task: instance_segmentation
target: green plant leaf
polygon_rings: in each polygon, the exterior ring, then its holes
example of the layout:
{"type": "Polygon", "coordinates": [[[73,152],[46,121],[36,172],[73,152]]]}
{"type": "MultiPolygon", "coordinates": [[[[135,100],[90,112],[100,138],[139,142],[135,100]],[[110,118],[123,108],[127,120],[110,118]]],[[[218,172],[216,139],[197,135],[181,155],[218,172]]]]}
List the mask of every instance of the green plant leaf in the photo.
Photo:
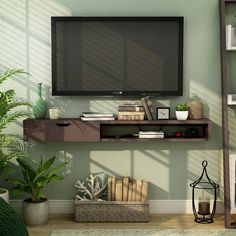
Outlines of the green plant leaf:
{"type": "MultiPolygon", "coordinates": [[[[0,177],[6,176],[14,172],[14,169],[10,167],[6,166],[7,167],[2,168],[2,171],[0,168],[0,177]]],[[[1,155],[0,158],[1,160],[1,155]]],[[[1,163],[0,165],[1,167],[1,163]]]]}
{"type": "Polygon", "coordinates": [[[25,190],[19,187],[14,187],[16,188],[12,188],[10,191],[13,196],[15,196],[19,195],[23,192],[27,192],[25,190]]]}
{"type": "Polygon", "coordinates": [[[25,170],[26,174],[28,175],[30,179],[34,179],[36,174],[35,171],[31,165],[30,167],[30,164],[26,161],[20,158],[17,158],[17,161],[21,167],[25,170]]]}
{"type": "Polygon", "coordinates": [[[56,157],[54,155],[53,157],[44,162],[42,157],[40,157],[40,161],[38,163],[38,168],[34,169],[32,165],[32,163],[30,163],[23,159],[19,158],[17,158],[17,160],[21,168],[21,169],[23,176],[23,180],[19,178],[20,179],[9,179],[8,181],[13,184],[15,185],[14,191],[19,193],[21,192],[25,192],[31,195],[32,201],[38,201],[41,197],[45,197],[44,192],[43,194],[42,190],[48,183],[57,181],[63,179],[63,176],[57,175],[55,174],[58,172],[64,167],[66,163],[61,163],[61,164],[54,167],[53,166],[56,157]]]}
{"type": "Polygon", "coordinates": [[[2,73],[0,73],[0,85],[6,80],[10,77],[15,75],[18,74],[30,74],[28,73],[23,69],[12,69],[7,71],[6,71],[2,73]]]}
{"type": "Polygon", "coordinates": [[[12,184],[18,186],[26,186],[26,184],[23,180],[17,179],[7,179],[5,180],[12,184]]]}
{"type": "Polygon", "coordinates": [[[46,198],[46,195],[42,192],[40,192],[37,196],[37,200],[40,200],[42,198],[46,198]]]}
{"type": "Polygon", "coordinates": [[[38,169],[40,174],[41,170],[42,171],[48,170],[52,165],[54,162],[56,157],[54,155],[53,157],[49,159],[44,163],[41,164],[41,168],[38,169]]]}
{"type": "Polygon", "coordinates": [[[40,160],[38,169],[36,171],[36,178],[34,179],[34,183],[38,182],[39,180],[40,182],[41,177],[46,175],[50,168],[54,162],[55,160],[55,156],[54,156],[48,160],[44,163],[43,164],[42,157],[40,157],[40,160]]]}
{"type": "MultiPolygon", "coordinates": [[[[6,175],[10,173],[7,167],[8,162],[13,158],[19,157],[23,157],[27,156],[25,151],[22,147],[19,140],[12,136],[13,135],[6,134],[5,129],[6,127],[21,118],[32,116],[32,114],[26,111],[21,111],[16,108],[27,106],[25,107],[30,107],[31,105],[24,101],[17,100],[15,97],[15,89],[9,89],[5,91],[0,91],[0,172],[1,176],[6,175]]],[[[9,78],[21,74],[29,74],[22,69],[11,69],[13,70],[8,70],[4,72],[0,73],[0,86],[9,78]]]]}
{"type": "Polygon", "coordinates": [[[178,111],[187,111],[188,109],[188,107],[186,103],[180,103],[178,104],[177,104],[175,108],[177,112],[178,111]]]}

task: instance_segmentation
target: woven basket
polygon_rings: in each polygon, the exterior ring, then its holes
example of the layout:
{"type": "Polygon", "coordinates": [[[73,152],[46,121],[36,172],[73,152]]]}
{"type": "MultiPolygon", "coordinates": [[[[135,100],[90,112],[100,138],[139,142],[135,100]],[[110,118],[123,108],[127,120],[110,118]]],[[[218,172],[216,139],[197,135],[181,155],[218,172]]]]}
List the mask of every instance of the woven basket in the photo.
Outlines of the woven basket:
{"type": "Polygon", "coordinates": [[[198,101],[189,101],[188,104],[189,115],[188,116],[189,119],[199,119],[203,118],[203,111],[202,102],[198,101]]]}
{"type": "Polygon", "coordinates": [[[83,201],[75,200],[75,221],[80,222],[149,222],[149,201],[142,202],[108,201],[83,201]]]}

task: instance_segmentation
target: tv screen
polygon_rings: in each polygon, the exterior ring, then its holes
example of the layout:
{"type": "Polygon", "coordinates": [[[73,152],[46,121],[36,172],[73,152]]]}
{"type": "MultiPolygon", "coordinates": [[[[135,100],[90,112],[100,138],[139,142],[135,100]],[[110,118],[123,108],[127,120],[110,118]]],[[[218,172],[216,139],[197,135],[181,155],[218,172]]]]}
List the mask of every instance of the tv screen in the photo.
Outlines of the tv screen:
{"type": "Polygon", "coordinates": [[[105,96],[164,96],[168,95],[181,96],[183,92],[183,17],[52,17],[52,95],[72,95],[105,96]]]}

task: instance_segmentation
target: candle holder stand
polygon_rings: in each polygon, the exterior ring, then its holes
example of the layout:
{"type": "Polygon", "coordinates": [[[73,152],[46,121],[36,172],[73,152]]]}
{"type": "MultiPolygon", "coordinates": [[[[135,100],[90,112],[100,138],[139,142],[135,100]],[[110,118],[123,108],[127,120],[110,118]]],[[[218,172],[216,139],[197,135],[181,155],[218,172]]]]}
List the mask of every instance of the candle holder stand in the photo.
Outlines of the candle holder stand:
{"type": "Polygon", "coordinates": [[[219,188],[219,185],[217,184],[209,178],[206,167],[207,167],[208,163],[205,159],[202,163],[203,168],[201,176],[195,181],[189,185],[192,187],[192,205],[193,213],[195,218],[195,222],[205,224],[214,222],[213,218],[214,218],[216,207],[217,192],[219,188]],[[213,192],[214,197],[213,202],[212,210],[210,210],[210,198],[203,195],[203,196],[199,198],[198,205],[198,212],[196,209],[195,202],[196,190],[199,189],[203,191],[209,191],[213,192]]]}

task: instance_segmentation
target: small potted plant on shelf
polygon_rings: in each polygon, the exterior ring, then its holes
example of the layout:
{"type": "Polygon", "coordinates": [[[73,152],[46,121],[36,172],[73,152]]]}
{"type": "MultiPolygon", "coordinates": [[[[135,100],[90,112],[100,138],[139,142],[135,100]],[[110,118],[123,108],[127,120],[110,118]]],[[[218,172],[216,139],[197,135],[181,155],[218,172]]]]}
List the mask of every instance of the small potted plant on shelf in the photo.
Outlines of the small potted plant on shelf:
{"type": "Polygon", "coordinates": [[[181,103],[177,104],[175,108],[176,114],[176,119],[179,120],[186,120],[188,117],[188,108],[187,103],[181,103]]]}
{"type": "MultiPolygon", "coordinates": [[[[18,157],[23,157],[28,155],[25,151],[25,146],[21,139],[14,135],[9,134],[5,131],[6,127],[14,122],[20,118],[24,117],[28,117],[31,115],[26,111],[22,111],[17,108],[24,106],[30,106],[30,104],[26,102],[20,101],[15,98],[15,91],[11,89],[3,91],[0,91],[0,177],[7,176],[12,170],[8,165],[11,159],[18,157]]],[[[11,69],[13,70],[8,70],[4,72],[0,73],[0,85],[2,85],[5,81],[14,76],[21,74],[28,74],[24,70],[20,69],[11,69]]],[[[0,188],[0,195],[7,203],[9,200],[9,194],[7,189],[0,188]]]]}
{"type": "Polygon", "coordinates": [[[64,167],[66,163],[64,162],[56,166],[53,166],[56,157],[54,156],[46,161],[45,162],[41,156],[39,161],[35,167],[27,161],[17,157],[17,161],[20,167],[22,172],[23,178],[8,179],[7,181],[16,186],[11,189],[13,194],[17,194],[25,192],[30,195],[30,198],[23,200],[22,205],[22,213],[24,221],[26,225],[31,226],[43,225],[47,223],[48,217],[48,201],[45,195],[42,190],[45,186],[51,182],[54,182],[62,179],[64,177],[56,174],[64,167]]]}

